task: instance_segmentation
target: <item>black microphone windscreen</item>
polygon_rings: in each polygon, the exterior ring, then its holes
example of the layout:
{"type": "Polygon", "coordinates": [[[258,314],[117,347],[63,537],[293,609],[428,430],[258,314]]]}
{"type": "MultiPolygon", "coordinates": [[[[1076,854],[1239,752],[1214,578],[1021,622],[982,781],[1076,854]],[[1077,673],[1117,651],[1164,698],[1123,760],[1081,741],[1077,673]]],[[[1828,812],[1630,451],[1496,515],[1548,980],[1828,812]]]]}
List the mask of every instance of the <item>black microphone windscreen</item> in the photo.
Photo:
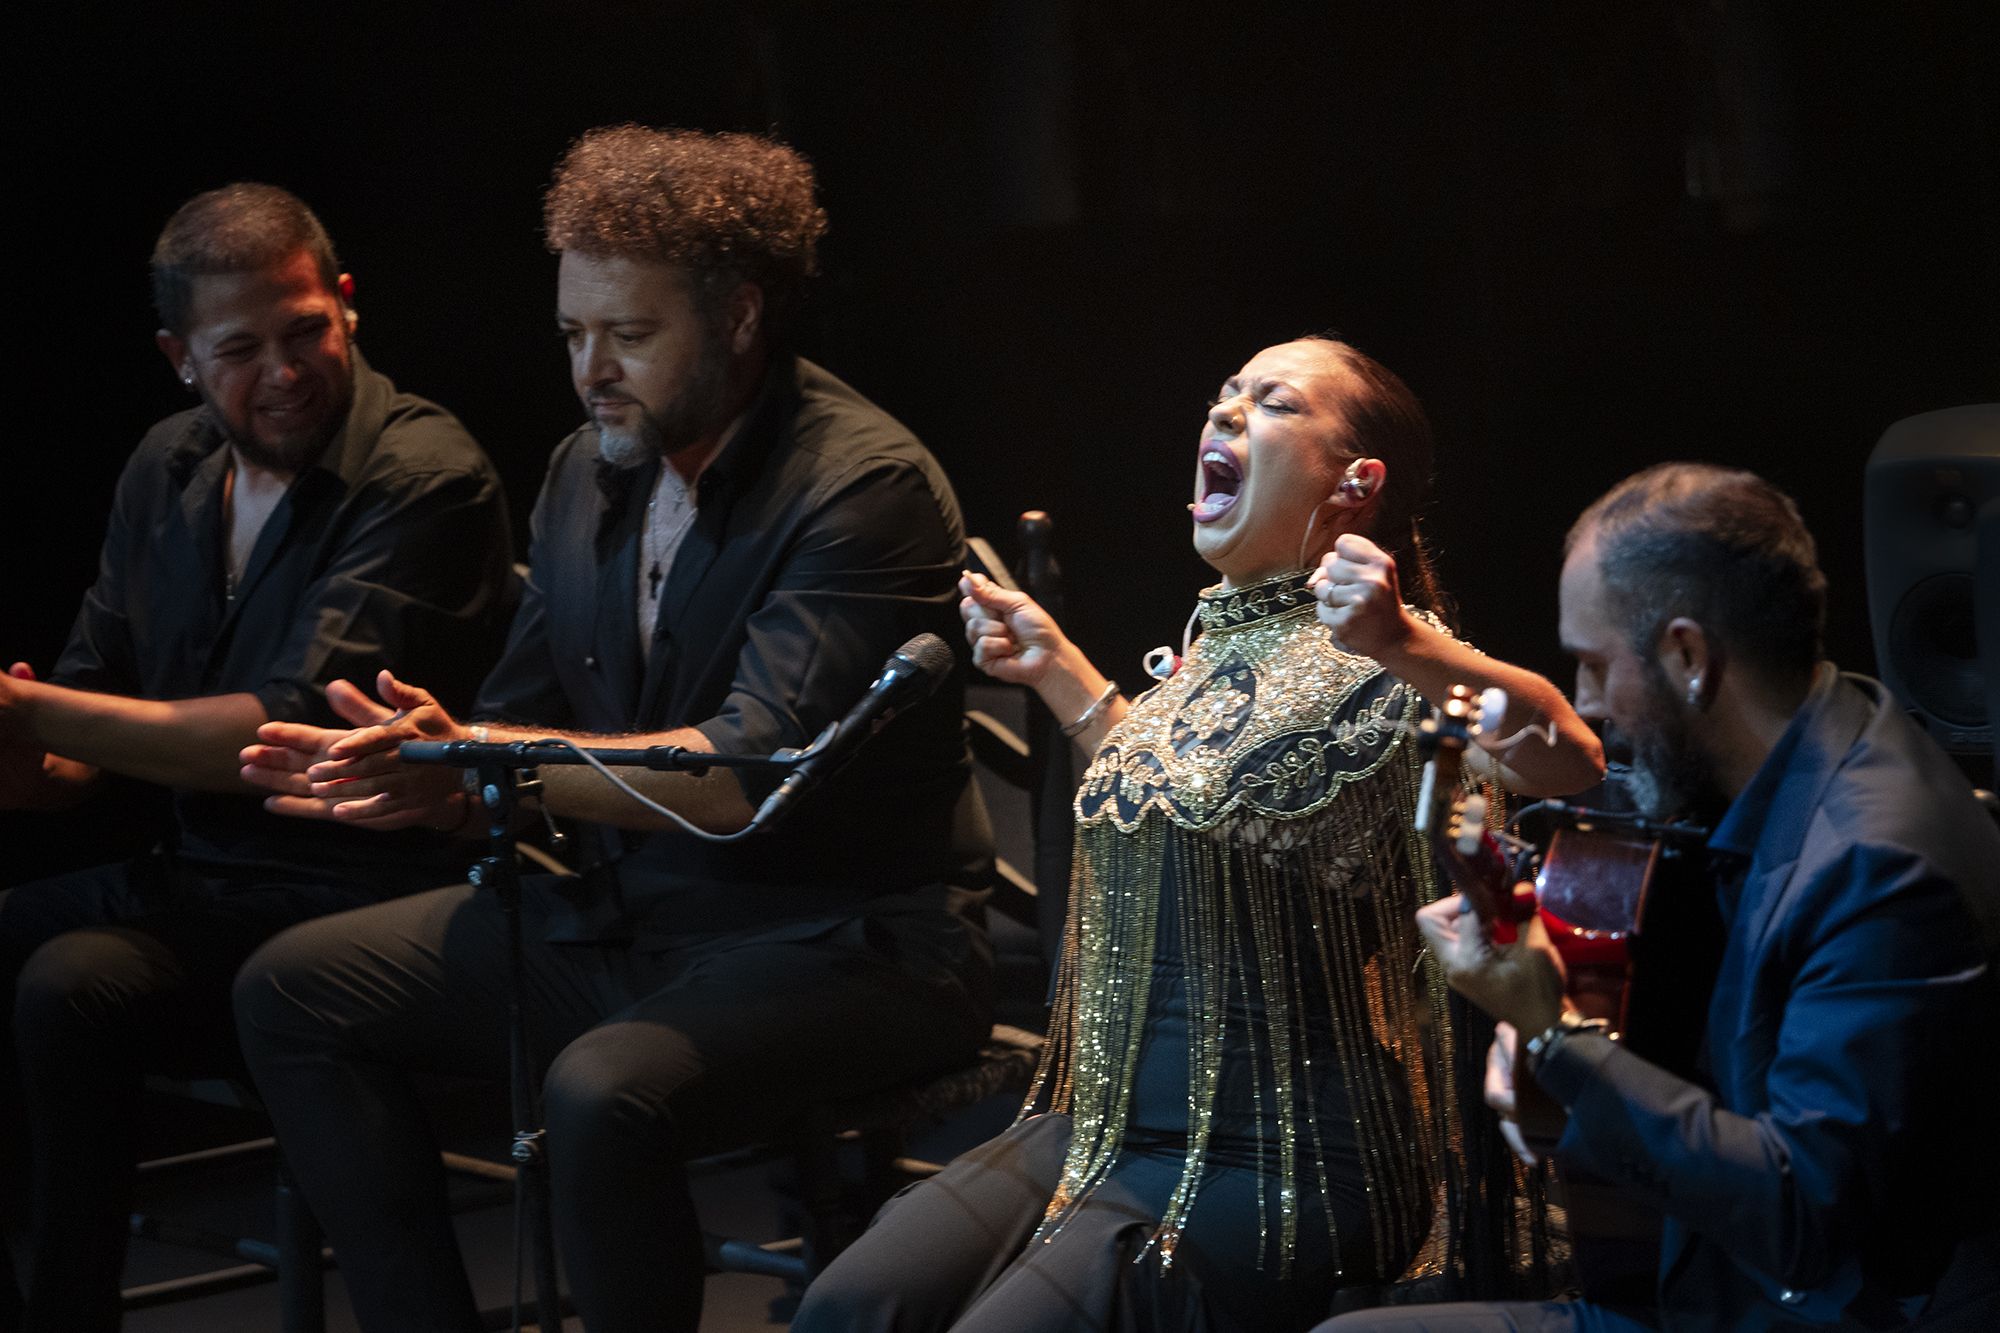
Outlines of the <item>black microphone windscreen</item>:
{"type": "Polygon", "coordinates": [[[894,656],[908,662],[926,678],[926,692],[933,690],[949,676],[956,664],[950,647],[937,634],[925,633],[914,637],[902,646],[894,656]]]}

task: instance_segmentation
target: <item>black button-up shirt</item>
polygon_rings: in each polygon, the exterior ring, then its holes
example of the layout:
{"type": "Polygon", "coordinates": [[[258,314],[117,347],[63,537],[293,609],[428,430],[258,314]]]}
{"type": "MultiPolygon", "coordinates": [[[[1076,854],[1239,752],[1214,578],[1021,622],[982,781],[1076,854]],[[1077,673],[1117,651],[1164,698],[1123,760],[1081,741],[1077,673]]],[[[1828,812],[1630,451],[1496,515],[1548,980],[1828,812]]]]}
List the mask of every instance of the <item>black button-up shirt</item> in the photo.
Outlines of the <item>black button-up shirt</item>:
{"type": "MultiPolygon", "coordinates": [[[[324,702],[326,684],[346,677],[372,694],[375,674],[386,665],[449,702],[470,699],[481,669],[497,650],[513,597],[509,528],[502,487],[488,459],[455,418],[434,404],[400,392],[356,353],[354,396],[345,420],[317,460],[302,469],[262,528],[233,599],[227,594],[223,488],[231,457],[223,435],[206,408],[183,412],[157,423],[135,451],[118,485],[96,581],[86,596],[52,680],[79,689],[164,700],[242,693],[255,694],[271,719],[343,726],[324,702]]],[[[358,866],[386,892],[437,880],[464,857],[419,831],[390,835],[269,815],[257,796],[181,791],[175,797],[179,853],[192,867],[214,867],[232,878],[352,878],[358,866]]]]}
{"type": "MultiPolygon", "coordinates": [[[[855,704],[896,648],[926,630],[962,647],[955,608],[964,529],[954,494],[934,460],[907,430],[829,372],[802,360],[775,365],[741,429],[700,477],[698,513],[662,590],[657,632],[642,662],[633,597],[644,509],[660,464],[613,470],[598,459],[596,428],[584,427],[557,446],[533,518],[530,577],[506,653],[481,690],[480,713],[530,726],[616,734],[696,726],[720,752],[762,753],[806,743],[855,704]]],[[[957,676],[926,703],[903,714],[769,833],[721,846],[678,832],[603,835],[607,866],[571,888],[579,910],[557,936],[682,942],[795,927],[872,910],[867,903],[956,879],[983,850],[954,837],[954,814],[969,780],[962,730],[962,685],[957,676]]],[[[775,780],[744,775],[753,805],[775,780]]]]}

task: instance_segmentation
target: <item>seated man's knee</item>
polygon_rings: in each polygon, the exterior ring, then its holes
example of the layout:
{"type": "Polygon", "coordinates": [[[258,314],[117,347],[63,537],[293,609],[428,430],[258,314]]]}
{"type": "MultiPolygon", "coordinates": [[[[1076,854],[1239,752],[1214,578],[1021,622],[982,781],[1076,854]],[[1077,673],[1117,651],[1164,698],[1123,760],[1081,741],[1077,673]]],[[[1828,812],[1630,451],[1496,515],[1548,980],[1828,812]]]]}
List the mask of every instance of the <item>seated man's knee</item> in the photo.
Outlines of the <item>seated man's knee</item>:
{"type": "Polygon", "coordinates": [[[845,1330],[886,1325],[901,1305],[899,1285],[879,1268],[851,1261],[846,1263],[837,1260],[811,1280],[790,1326],[792,1333],[841,1333],[845,1330]]]}
{"type": "Polygon", "coordinates": [[[232,1000],[238,1029],[246,1057],[255,1065],[260,1052],[319,1030],[325,1026],[314,1009],[313,998],[323,981],[327,959],[325,946],[334,941],[320,938],[324,931],[324,921],[314,921],[282,931],[261,945],[240,968],[232,986],[232,1000]]]}
{"type": "Polygon", "coordinates": [[[544,1114],[555,1152],[587,1150],[593,1144],[640,1136],[668,1152],[677,1152],[675,1102],[700,1070],[693,1045],[684,1034],[662,1026],[617,1023],[595,1028],[570,1043],[550,1065],[543,1086],[544,1114]]]}
{"type": "Polygon", "coordinates": [[[14,1017],[16,1033],[24,1051],[48,1043],[59,1054],[66,1045],[90,1034],[117,1032],[137,1006],[145,1003],[148,996],[177,983],[177,965],[149,940],[129,930],[113,927],[93,927],[66,932],[42,943],[27,958],[15,980],[14,1017]]]}

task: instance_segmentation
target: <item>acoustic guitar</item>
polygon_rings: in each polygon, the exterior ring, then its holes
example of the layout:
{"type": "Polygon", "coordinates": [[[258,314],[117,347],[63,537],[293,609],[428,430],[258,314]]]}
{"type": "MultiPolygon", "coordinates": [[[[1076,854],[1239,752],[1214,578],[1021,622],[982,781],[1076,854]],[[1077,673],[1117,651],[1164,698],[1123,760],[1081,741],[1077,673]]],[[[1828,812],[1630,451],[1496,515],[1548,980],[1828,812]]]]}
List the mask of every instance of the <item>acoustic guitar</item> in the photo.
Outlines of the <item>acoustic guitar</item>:
{"type": "MultiPolygon", "coordinates": [[[[1427,834],[1435,862],[1493,942],[1511,943],[1527,920],[1538,915],[1565,968],[1567,1001],[1586,1018],[1605,1020],[1614,1037],[1655,1063],[1692,1077],[1722,935],[1691,851],[1705,844],[1707,831],[1689,824],[1661,823],[1633,814],[1545,801],[1526,807],[1507,824],[1536,837],[1509,836],[1505,845],[1489,825],[1487,800],[1464,782],[1464,755],[1488,716],[1505,712],[1504,698],[1482,700],[1460,685],[1422,727],[1421,745],[1430,754],[1419,799],[1418,830],[1427,834]]],[[[1648,1300],[1657,1267],[1658,1214],[1579,1171],[1557,1170],[1557,1189],[1565,1207],[1579,1276],[1586,1293],[1598,1301],[1648,1300]]],[[[1529,1147],[1546,1156],[1561,1137],[1568,1116],[1524,1068],[1513,1070],[1518,1124],[1529,1147]]]]}

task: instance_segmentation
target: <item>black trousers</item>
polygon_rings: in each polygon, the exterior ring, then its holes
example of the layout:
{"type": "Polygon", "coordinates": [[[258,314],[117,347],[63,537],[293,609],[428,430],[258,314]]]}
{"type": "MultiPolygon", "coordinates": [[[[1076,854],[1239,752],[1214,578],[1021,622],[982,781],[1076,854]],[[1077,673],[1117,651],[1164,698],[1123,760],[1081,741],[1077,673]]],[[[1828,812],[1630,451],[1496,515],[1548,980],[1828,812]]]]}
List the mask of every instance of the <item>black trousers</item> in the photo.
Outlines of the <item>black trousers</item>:
{"type": "MultiPolygon", "coordinates": [[[[696,1328],[704,1273],[700,1237],[682,1166],[687,1157],[749,1140],[787,1122],[806,1100],[895,1084],[969,1061],[988,1030],[968,929],[944,909],[861,919],[805,936],[682,950],[545,943],[540,927],[555,899],[548,880],[531,877],[524,888],[529,1033],[542,1080],[557,1243],[578,1309],[594,1333],[696,1328]]],[[[475,1306],[450,1222],[437,1144],[407,1076],[414,1068],[499,1078],[508,1070],[505,919],[492,895],[460,885],[310,923],[272,940],[243,969],[235,996],[244,1048],[297,1180],[335,1247],[360,1325],[371,1333],[477,1329],[475,1306]]]]}
{"type": "MultiPolygon", "coordinates": [[[[1289,1277],[1280,1277],[1276,1252],[1261,1233],[1269,1218],[1258,1206],[1267,1182],[1252,1168],[1211,1163],[1169,1269],[1150,1245],[1165,1204],[1181,1182],[1184,1150],[1122,1153],[1107,1177],[1049,1238],[1033,1240],[1060,1180],[1072,1128],[1069,1116],[1050,1113],[1027,1120],[955,1160],[940,1175],[907,1188],[883,1207],[867,1232],[814,1280],[792,1324],[793,1333],[1241,1333],[1295,1333],[1321,1321],[1339,1284],[1322,1214],[1309,1206],[1300,1224],[1298,1263],[1289,1277]]],[[[1335,1195],[1348,1281],[1372,1281],[1373,1245],[1358,1185],[1335,1195]]]]}
{"type": "Polygon", "coordinates": [[[1366,1330],[1380,1330],[1384,1333],[1650,1333],[1660,1327],[1655,1313],[1643,1310],[1626,1312],[1585,1302],[1545,1302],[1537,1303],[1464,1303],[1394,1307],[1350,1313],[1322,1325],[1312,1333],[1362,1333],[1366,1330]]]}
{"type": "Polygon", "coordinates": [[[0,1270],[0,1325],[75,1333],[119,1326],[119,1278],[125,1252],[138,1112],[144,1074],[215,1075],[242,1072],[230,1009],[230,987],[238,967],[262,942],[291,924],[374,899],[372,893],[323,884],[242,884],[180,868],[163,858],[150,857],[20,885],[0,895],[0,1000],[12,1039],[0,1063],[0,1220],[13,1249],[26,1240],[24,1283],[0,1270]]]}

